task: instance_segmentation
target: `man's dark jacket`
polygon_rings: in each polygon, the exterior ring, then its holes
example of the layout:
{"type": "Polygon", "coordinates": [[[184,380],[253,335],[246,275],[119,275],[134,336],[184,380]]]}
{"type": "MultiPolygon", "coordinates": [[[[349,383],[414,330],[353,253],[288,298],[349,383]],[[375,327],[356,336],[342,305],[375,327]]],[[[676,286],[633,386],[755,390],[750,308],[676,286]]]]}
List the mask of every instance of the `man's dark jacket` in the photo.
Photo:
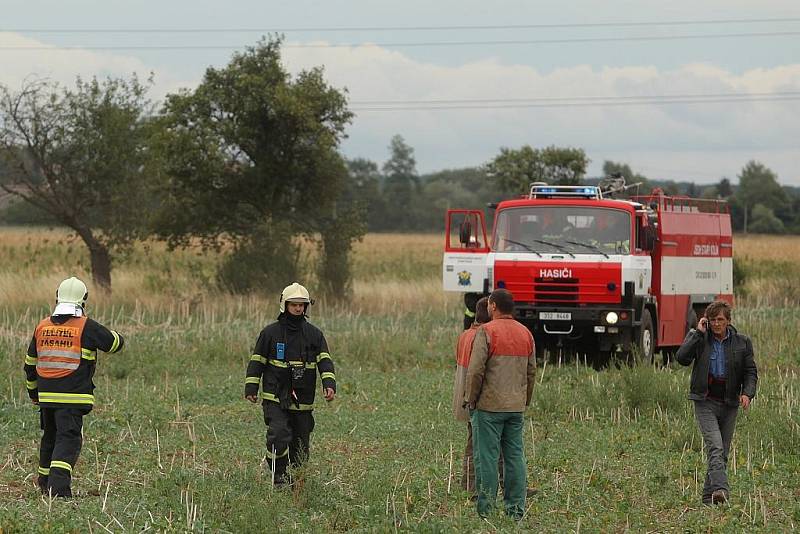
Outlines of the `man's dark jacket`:
{"type": "MultiPolygon", "coordinates": [[[[723,343],[726,360],[726,384],[725,403],[730,406],[738,406],[740,394],[747,395],[751,400],[755,397],[758,378],[757,369],[754,359],[752,343],[748,337],[738,333],[734,327],[729,325],[728,329],[729,337],[723,343]]],[[[709,328],[706,334],[694,329],[690,330],[676,354],[676,360],[681,364],[687,366],[694,362],[691,377],[689,400],[706,400],[708,391],[708,379],[713,335],[709,328]]]]}

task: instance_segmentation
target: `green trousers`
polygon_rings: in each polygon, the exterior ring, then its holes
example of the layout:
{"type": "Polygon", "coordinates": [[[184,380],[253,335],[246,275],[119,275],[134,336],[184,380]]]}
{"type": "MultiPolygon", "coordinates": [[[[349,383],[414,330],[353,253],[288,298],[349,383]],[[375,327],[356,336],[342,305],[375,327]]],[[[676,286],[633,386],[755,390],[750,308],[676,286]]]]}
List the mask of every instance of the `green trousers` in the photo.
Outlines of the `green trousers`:
{"type": "Polygon", "coordinates": [[[495,505],[498,489],[498,461],[501,451],[504,458],[504,505],[506,514],[519,519],[524,514],[527,484],[526,479],[526,465],[523,446],[523,414],[519,412],[491,412],[480,410],[473,410],[471,414],[473,437],[475,476],[477,495],[477,509],[479,516],[486,517],[495,505]]]}

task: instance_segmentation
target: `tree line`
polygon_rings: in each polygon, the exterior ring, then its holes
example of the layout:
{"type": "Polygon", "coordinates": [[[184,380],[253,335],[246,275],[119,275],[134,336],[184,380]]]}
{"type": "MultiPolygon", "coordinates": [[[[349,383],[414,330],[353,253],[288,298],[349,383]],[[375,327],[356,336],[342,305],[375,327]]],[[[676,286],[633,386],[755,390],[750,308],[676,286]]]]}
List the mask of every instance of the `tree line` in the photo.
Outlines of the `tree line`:
{"type": "MultiPolygon", "coordinates": [[[[302,240],[311,241],[320,253],[313,269],[323,292],[334,297],[345,297],[350,289],[350,250],[366,231],[440,231],[447,207],[476,208],[525,192],[532,181],[565,184],[585,183],[589,160],[582,149],[557,147],[504,149],[483,166],[418,175],[413,150],[399,134],[390,140],[386,162],[343,158],[339,148],[354,114],[348,110],[346,93],[327,84],[320,67],[291,76],[281,62],[281,38],[269,38],[239,52],[222,68],[208,67],[198,87],[172,93],[158,106],[147,97],[153,79],[125,78],[77,80],[74,87],[64,87],[47,80],[28,80],[18,92],[0,85],[0,186],[7,196],[22,200],[4,209],[3,221],[55,224],[70,228],[88,249],[94,284],[110,290],[113,262],[139,240],[159,238],[171,249],[198,245],[224,254],[216,277],[221,288],[234,292],[275,291],[307,269],[300,254],[302,240]]],[[[658,186],[673,194],[728,199],[737,230],[773,233],[800,232],[800,193],[779,185],[775,174],[758,162],[749,162],[739,176],[738,188],[727,179],[702,189],[692,184],[658,183],[634,172],[625,163],[605,162],[603,173],[623,175],[629,183],[638,182],[642,194],[658,186]]]]}

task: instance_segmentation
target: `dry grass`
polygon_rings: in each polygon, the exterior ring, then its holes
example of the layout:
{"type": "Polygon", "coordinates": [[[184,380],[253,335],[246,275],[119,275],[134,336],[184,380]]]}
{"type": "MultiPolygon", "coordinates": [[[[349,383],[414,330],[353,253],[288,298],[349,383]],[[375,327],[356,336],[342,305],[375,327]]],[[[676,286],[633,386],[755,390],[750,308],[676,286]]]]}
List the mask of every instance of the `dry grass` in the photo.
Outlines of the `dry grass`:
{"type": "MultiPolygon", "coordinates": [[[[91,303],[98,308],[125,306],[141,310],[187,313],[208,306],[218,309],[249,307],[272,310],[274,299],[256,296],[240,297],[224,294],[216,287],[214,275],[220,256],[195,249],[168,252],[162,243],[149,243],[134,248],[130,255],[117,261],[112,274],[114,294],[108,297],[90,289],[91,303]]],[[[345,309],[356,313],[394,314],[459,306],[460,296],[441,291],[440,271],[443,239],[439,234],[370,234],[355,245],[353,258],[354,294],[345,309]]],[[[31,306],[46,308],[52,304],[54,289],[65,276],[74,275],[90,282],[89,259],[84,246],[63,229],[31,228],[5,228],[0,231],[0,296],[6,307],[21,309],[31,306]]],[[[793,236],[736,235],[735,254],[748,271],[748,278],[739,302],[753,307],[794,305],[800,301],[800,288],[795,287],[795,266],[800,265],[800,238],[793,236]]],[[[312,262],[317,254],[312,244],[304,243],[304,256],[312,262]]],[[[303,280],[313,288],[313,276],[307,276],[303,280]]]]}
{"type": "Polygon", "coordinates": [[[800,264],[800,237],[796,236],[783,236],[748,234],[737,234],[734,239],[734,253],[737,258],[760,259],[774,261],[787,261],[800,264]]]}

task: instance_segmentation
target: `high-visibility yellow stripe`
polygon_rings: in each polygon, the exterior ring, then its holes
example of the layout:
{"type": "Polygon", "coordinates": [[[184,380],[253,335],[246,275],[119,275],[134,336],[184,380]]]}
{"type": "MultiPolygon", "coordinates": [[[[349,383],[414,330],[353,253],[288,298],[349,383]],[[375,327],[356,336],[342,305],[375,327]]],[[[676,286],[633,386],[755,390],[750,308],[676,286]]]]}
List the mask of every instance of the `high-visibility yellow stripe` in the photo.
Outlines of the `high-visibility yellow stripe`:
{"type": "Polygon", "coordinates": [[[245,383],[248,384],[259,384],[260,382],[260,378],[258,377],[246,377],[246,379],[245,383]]]}
{"type": "Polygon", "coordinates": [[[112,353],[116,352],[119,348],[120,342],[120,337],[118,333],[113,330],[111,330],[111,332],[114,338],[114,340],[110,349],[109,352],[112,353]]]}
{"type": "Polygon", "coordinates": [[[39,466],[37,472],[41,475],[47,476],[50,472],[50,469],[46,467],[43,467],[39,466]]]}
{"type": "Polygon", "coordinates": [[[25,360],[25,364],[28,365],[32,366],[36,366],[38,361],[38,358],[34,356],[26,355],[25,360]]]}
{"type": "Polygon", "coordinates": [[[273,394],[268,392],[262,392],[262,395],[261,395],[264,400],[266,400],[278,403],[280,402],[278,398],[273,394]]]}
{"type": "Polygon", "coordinates": [[[82,358],[87,360],[92,361],[96,360],[96,351],[94,351],[87,349],[83,348],[81,351],[81,356],[82,358]]]}
{"type": "Polygon", "coordinates": [[[73,469],[71,465],[67,462],[52,460],[50,466],[51,469],[56,468],[60,468],[68,471],[71,473],[73,469]]]}
{"type": "Polygon", "coordinates": [[[464,314],[466,316],[472,318],[474,318],[476,314],[475,312],[471,311],[467,308],[466,307],[464,314]]]}
{"type": "Polygon", "coordinates": [[[321,374],[321,379],[325,380],[323,379],[329,378],[335,380],[335,374],[332,372],[324,372],[322,373],[321,374]]]}
{"type": "Polygon", "coordinates": [[[271,450],[267,450],[266,455],[267,458],[271,460],[274,459],[281,458],[287,456],[289,452],[289,448],[287,447],[282,453],[278,454],[273,454],[271,450]]]}
{"type": "Polygon", "coordinates": [[[57,393],[50,392],[39,392],[39,401],[45,403],[81,404],[94,404],[94,396],[90,394],[57,393]]]}
{"type": "Polygon", "coordinates": [[[28,390],[32,390],[37,389],[37,380],[31,381],[26,380],[26,387],[28,390]]]}
{"type": "Polygon", "coordinates": [[[266,358],[258,354],[254,354],[250,356],[250,361],[257,361],[263,364],[266,364],[266,358]]]}
{"type": "Polygon", "coordinates": [[[331,360],[330,354],[326,352],[321,352],[317,357],[317,363],[320,363],[322,360],[327,359],[331,360]]]}

